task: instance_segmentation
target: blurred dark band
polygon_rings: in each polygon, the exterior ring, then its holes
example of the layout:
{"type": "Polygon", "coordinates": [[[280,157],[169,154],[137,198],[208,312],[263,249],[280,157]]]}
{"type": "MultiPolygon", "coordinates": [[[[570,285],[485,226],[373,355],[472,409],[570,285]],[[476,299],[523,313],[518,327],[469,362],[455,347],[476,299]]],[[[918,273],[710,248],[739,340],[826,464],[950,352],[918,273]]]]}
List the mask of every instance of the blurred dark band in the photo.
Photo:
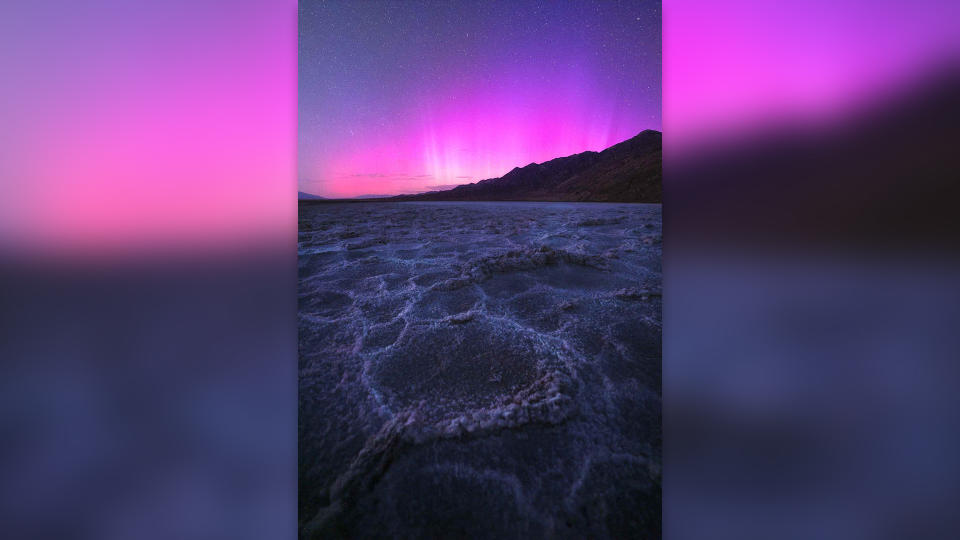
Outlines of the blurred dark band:
{"type": "Polygon", "coordinates": [[[295,259],[266,253],[227,257],[185,258],[106,264],[24,261],[6,261],[0,272],[0,356],[3,360],[0,418],[3,445],[0,455],[0,516],[6,538],[240,538],[294,537],[296,521],[296,402],[295,259]]]}
{"type": "Polygon", "coordinates": [[[960,68],[952,64],[914,82],[894,95],[825,124],[807,128],[779,126],[753,132],[747,138],[719,140],[684,153],[667,153],[665,164],[665,225],[676,249],[695,244],[719,241],[735,245],[780,246],[789,243],[810,246],[872,248],[960,248],[960,223],[956,209],[960,196],[960,151],[960,68]]]}
{"type": "Polygon", "coordinates": [[[685,153],[665,153],[664,335],[664,537],[673,539],[816,538],[957,538],[960,524],[955,508],[960,504],[960,417],[960,275],[958,205],[960,196],[960,70],[950,69],[911,83],[909,91],[822,126],[765,131],[685,153]]]}

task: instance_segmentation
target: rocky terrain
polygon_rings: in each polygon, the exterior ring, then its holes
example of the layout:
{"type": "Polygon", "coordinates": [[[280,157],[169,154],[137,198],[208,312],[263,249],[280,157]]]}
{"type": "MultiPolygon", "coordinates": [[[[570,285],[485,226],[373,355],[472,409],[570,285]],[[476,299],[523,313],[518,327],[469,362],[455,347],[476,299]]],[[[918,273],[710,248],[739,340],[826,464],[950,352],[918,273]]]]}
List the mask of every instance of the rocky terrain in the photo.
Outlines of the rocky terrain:
{"type": "Polygon", "coordinates": [[[659,205],[495,202],[379,203],[302,205],[299,226],[299,525],[302,537],[655,538],[660,537],[661,397],[661,214],[659,205]]]}

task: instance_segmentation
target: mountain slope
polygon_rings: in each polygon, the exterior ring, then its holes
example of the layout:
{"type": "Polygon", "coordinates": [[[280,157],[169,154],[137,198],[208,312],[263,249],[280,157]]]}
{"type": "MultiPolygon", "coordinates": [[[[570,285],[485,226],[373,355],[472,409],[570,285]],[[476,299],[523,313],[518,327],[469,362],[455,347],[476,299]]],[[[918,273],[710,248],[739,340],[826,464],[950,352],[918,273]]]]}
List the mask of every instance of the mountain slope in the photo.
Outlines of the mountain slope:
{"type": "Polygon", "coordinates": [[[659,203],[662,198],[662,137],[659,131],[646,130],[632,138],[599,152],[589,151],[548,161],[541,164],[532,163],[522,168],[518,167],[503,176],[457,187],[449,190],[393,197],[392,200],[418,200],[422,201],[441,200],[521,200],[554,201],[640,202],[659,203]]]}

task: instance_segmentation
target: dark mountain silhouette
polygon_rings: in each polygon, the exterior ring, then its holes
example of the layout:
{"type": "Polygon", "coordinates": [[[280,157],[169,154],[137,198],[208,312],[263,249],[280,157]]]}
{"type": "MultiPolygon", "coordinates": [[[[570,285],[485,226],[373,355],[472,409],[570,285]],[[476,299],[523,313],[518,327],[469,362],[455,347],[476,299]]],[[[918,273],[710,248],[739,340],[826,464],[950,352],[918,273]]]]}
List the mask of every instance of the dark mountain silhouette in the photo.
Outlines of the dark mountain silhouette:
{"type": "Polygon", "coordinates": [[[393,197],[386,200],[405,201],[489,201],[501,200],[528,201],[571,201],[660,203],[662,198],[662,137],[660,131],[646,130],[636,136],[599,152],[589,151],[548,161],[541,164],[532,163],[522,168],[518,167],[499,178],[488,179],[447,190],[393,197]]]}
{"type": "Polygon", "coordinates": [[[325,200],[325,198],[323,197],[312,194],[306,192],[298,191],[298,200],[325,200]]]}

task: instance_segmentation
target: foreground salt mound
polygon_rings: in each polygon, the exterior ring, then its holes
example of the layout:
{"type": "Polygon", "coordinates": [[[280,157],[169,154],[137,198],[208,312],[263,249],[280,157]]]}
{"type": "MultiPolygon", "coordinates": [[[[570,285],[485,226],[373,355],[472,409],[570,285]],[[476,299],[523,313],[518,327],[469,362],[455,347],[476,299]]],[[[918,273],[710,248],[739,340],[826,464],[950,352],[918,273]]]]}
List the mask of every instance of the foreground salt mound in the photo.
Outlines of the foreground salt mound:
{"type": "Polygon", "coordinates": [[[449,403],[478,406],[529,383],[539,375],[551,352],[538,345],[534,337],[521,331],[499,327],[485,321],[469,321],[458,327],[447,325],[433,325],[420,331],[412,331],[386,353],[371,360],[372,377],[382,392],[391,394],[391,402],[401,407],[425,399],[437,405],[449,403]]]}
{"type": "Polygon", "coordinates": [[[484,319],[432,326],[422,330],[410,332],[392,348],[368,362],[368,375],[372,386],[392,411],[411,410],[419,423],[423,437],[472,433],[477,430],[515,426],[530,422],[557,422],[570,412],[568,406],[573,388],[568,372],[572,364],[554,344],[544,343],[538,335],[484,319]]]}
{"type": "Polygon", "coordinates": [[[534,270],[541,267],[555,265],[562,262],[588,267],[602,269],[607,267],[604,257],[595,256],[570,252],[560,249],[555,249],[544,245],[511,250],[494,255],[477,258],[459,266],[460,276],[445,280],[432,287],[438,290],[455,290],[474,283],[479,283],[491,278],[494,274],[526,270],[534,270]]]}

